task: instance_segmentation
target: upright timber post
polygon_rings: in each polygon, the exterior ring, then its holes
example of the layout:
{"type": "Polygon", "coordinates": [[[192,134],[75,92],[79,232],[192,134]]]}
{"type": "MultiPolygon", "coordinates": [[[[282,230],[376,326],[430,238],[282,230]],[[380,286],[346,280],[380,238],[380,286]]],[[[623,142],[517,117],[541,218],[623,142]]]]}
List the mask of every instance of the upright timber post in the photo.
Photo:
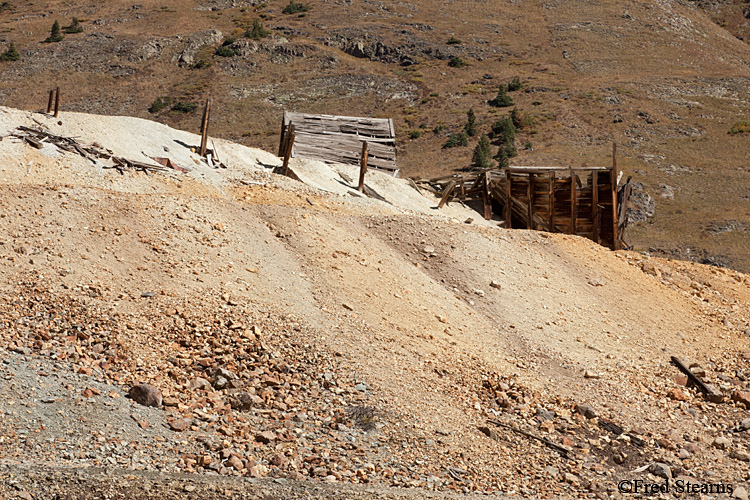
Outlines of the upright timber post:
{"type": "Polygon", "coordinates": [[[576,230],[577,202],[577,187],[576,176],[575,172],[571,168],[571,198],[570,202],[571,222],[570,226],[571,228],[571,234],[576,235],[576,230]]]}
{"type": "Polygon", "coordinates": [[[612,205],[613,227],[613,250],[618,250],[620,247],[618,225],[617,188],[617,179],[619,175],[617,164],[617,144],[613,142],[613,160],[611,175],[611,187],[612,205]]]}
{"type": "Polygon", "coordinates": [[[367,170],[368,154],[368,143],[365,141],[363,141],[360,162],[360,171],[358,187],[358,192],[364,192],[365,179],[365,175],[367,170]]]}
{"type": "Polygon", "coordinates": [[[492,217],[491,190],[491,174],[489,170],[484,173],[484,181],[483,198],[484,218],[489,221],[492,217]]]}
{"type": "Polygon", "coordinates": [[[505,226],[508,230],[512,228],[512,224],[511,220],[512,216],[512,192],[511,187],[512,180],[511,176],[510,171],[506,169],[506,198],[505,215],[504,213],[505,221],[505,226]]]}
{"type": "Polygon", "coordinates": [[[284,157],[281,171],[282,175],[288,175],[288,167],[292,152],[294,144],[295,138],[295,125],[291,124],[288,131],[289,139],[284,152],[284,157]]]}
{"type": "Polygon", "coordinates": [[[535,174],[529,172],[528,176],[527,195],[528,206],[527,207],[527,229],[536,229],[533,221],[533,209],[535,190],[535,174]]]}
{"type": "Polygon", "coordinates": [[[556,171],[552,169],[549,174],[549,180],[550,184],[549,193],[549,215],[548,224],[550,232],[554,232],[555,201],[555,193],[556,171]]]}
{"type": "Polygon", "coordinates": [[[600,244],[601,244],[600,231],[600,220],[598,204],[598,171],[594,170],[592,173],[592,209],[593,231],[593,240],[600,244]]]}
{"type": "Polygon", "coordinates": [[[59,87],[56,87],[55,94],[55,96],[54,117],[57,118],[59,113],[60,95],[60,91],[59,87]]]}
{"type": "Polygon", "coordinates": [[[49,93],[49,97],[47,109],[47,114],[51,114],[52,113],[53,105],[54,101],[55,91],[53,88],[49,93]]]}
{"type": "Polygon", "coordinates": [[[212,99],[207,99],[204,110],[202,121],[201,130],[201,135],[200,154],[201,158],[206,156],[207,143],[208,135],[208,128],[210,117],[210,112],[212,101],[212,99]]]}

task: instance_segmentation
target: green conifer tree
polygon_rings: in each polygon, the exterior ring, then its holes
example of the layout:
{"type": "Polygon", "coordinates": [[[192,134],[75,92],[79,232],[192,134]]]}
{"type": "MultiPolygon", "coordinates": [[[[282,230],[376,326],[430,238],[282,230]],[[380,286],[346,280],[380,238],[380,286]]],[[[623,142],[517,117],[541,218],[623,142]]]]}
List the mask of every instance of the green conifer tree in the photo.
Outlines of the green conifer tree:
{"type": "Polygon", "coordinates": [[[50,36],[43,42],[48,43],[58,42],[63,40],[64,36],[62,35],[60,26],[58,21],[56,20],[52,26],[50,36]]]}

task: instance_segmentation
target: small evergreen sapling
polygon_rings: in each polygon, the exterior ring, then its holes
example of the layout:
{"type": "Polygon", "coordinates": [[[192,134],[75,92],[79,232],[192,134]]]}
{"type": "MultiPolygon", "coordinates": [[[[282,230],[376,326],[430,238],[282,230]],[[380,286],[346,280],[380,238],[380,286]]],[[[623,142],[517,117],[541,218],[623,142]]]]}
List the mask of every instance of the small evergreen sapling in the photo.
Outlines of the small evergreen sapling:
{"type": "Polygon", "coordinates": [[[497,96],[493,99],[488,102],[489,105],[495,107],[508,107],[514,105],[514,102],[512,98],[507,92],[507,86],[503,84],[499,88],[497,96]]]}
{"type": "Polygon", "coordinates": [[[4,53],[0,54],[0,61],[17,61],[21,58],[20,54],[13,43],[11,42],[8,48],[4,53]]]}
{"type": "Polygon", "coordinates": [[[492,167],[491,152],[491,144],[486,134],[482,134],[478,145],[475,147],[472,158],[472,167],[479,169],[487,169],[492,167]]]}
{"type": "Polygon", "coordinates": [[[51,29],[50,36],[44,40],[45,43],[49,43],[60,42],[64,37],[61,32],[61,29],[58,21],[56,20],[53,25],[51,29]]]}
{"type": "Polygon", "coordinates": [[[467,113],[467,122],[464,127],[464,130],[469,137],[473,137],[477,134],[476,123],[476,116],[472,107],[467,113]]]}

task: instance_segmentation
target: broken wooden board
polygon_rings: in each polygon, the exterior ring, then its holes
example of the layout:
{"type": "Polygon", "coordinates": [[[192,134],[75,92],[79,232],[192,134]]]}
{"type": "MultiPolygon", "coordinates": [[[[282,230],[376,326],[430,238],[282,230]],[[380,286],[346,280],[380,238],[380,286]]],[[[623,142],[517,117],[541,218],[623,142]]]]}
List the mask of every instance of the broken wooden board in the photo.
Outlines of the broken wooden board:
{"type": "Polygon", "coordinates": [[[703,393],[707,400],[716,403],[721,403],[723,400],[723,394],[717,389],[711,385],[706,384],[685,365],[675,356],[671,356],[671,360],[674,365],[688,377],[689,384],[691,383],[698,386],[703,393]]]}

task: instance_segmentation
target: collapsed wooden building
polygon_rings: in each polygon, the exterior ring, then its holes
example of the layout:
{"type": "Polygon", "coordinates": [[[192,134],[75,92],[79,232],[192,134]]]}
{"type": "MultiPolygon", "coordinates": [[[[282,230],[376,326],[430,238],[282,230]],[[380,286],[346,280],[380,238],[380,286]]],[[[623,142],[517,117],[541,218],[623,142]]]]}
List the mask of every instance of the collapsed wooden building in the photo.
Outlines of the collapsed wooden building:
{"type": "Polygon", "coordinates": [[[447,176],[428,180],[417,180],[418,184],[441,196],[439,209],[451,200],[460,200],[470,204],[479,205],[485,218],[502,217],[505,228],[520,228],[579,235],[613,249],[623,248],[624,244],[622,237],[626,221],[625,211],[630,189],[630,180],[618,188],[618,170],[614,165],[610,167],[529,167],[513,166],[492,170],[447,176]]]}
{"type": "Polygon", "coordinates": [[[381,170],[396,176],[398,172],[396,157],[396,146],[394,125],[392,119],[343,116],[291,112],[284,110],[278,156],[290,158],[299,157],[346,164],[359,165],[361,160],[362,143],[367,143],[369,168],[381,170]]]}

